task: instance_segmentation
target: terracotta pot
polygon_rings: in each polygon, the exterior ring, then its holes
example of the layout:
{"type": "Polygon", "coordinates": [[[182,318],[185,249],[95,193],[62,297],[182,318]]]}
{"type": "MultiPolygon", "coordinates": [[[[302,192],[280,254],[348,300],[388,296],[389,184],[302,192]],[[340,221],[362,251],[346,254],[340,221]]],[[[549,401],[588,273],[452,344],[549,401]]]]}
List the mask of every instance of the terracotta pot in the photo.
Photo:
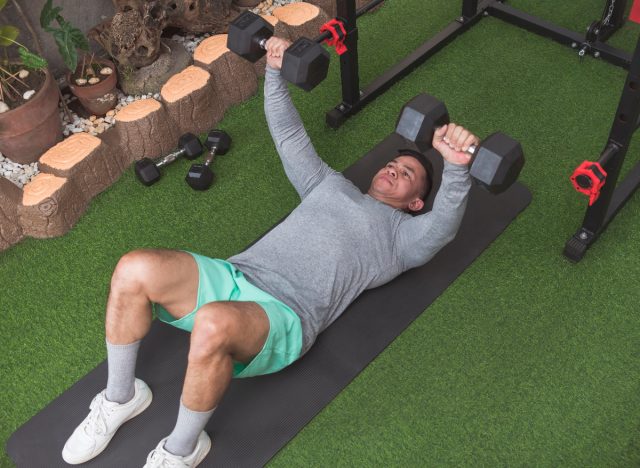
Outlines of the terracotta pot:
{"type": "Polygon", "coordinates": [[[106,60],[93,60],[101,65],[101,67],[110,67],[113,71],[111,75],[106,76],[100,75],[102,79],[99,83],[92,85],[87,84],[83,86],[76,85],[71,76],[70,72],[67,73],[67,82],[72,93],[76,96],[80,102],[91,114],[98,115],[104,115],[116,106],[117,102],[117,93],[115,89],[117,84],[117,74],[115,65],[111,62],[106,60]]]}
{"type": "Polygon", "coordinates": [[[0,152],[6,157],[19,164],[27,164],[37,161],[42,154],[62,139],[62,124],[58,109],[59,95],[56,82],[49,71],[45,69],[45,80],[43,85],[32,98],[22,105],[14,109],[0,114],[0,152]]]}

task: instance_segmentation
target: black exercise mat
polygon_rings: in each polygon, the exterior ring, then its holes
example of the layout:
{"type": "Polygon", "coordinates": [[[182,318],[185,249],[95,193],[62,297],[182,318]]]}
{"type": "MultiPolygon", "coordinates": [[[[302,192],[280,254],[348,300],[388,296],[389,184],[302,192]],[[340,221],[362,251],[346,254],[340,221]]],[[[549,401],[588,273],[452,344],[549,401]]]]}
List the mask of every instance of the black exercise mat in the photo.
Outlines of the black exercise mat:
{"type": "MultiPolygon", "coordinates": [[[[501,196],[494,196],[474,186],[462,226],[456,238],[424,266],[407,272],[388,284],[362,294],[333,325],[324,332],[304,358],[276,374],[246,379],[234,380],[206,428],[213,441],[212,450],[201,466],[251,467],[264,465],[382,351],[488,246],[531,201],[531,194],[523,185],[517,183],[501,196]]],[[[189,335],[156,320],[139,351],[137,376],[149,383],[155,398],[147,411],[122,426],[103,453],[85,465],[95,467],[141,467],[159,440],[169,434],[175,423],[186,364],[189,335]]],[[[7,452],[20,468],[52,468],[66,466],[60,454],[67,437],[86,415],[91,398],[106,386],[107,367],[106,360],[16,431],[7,442],[7,452]]],[[[373,173],[407,144],[399,135],[392,134],[344,173],[362,189],[367,187],[373,173]]],[[[429,154],[437,170],[442,168],[441,157],[429,154]]]]}

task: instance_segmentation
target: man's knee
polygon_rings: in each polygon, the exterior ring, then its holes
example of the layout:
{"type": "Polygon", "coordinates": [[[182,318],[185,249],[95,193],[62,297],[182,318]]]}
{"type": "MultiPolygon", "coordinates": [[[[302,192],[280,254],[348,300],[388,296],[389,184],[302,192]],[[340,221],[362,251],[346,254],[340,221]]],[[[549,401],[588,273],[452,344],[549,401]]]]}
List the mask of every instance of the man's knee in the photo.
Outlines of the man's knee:
{"type": "Polygon", "coordinates": [[[237,327],[236,320],[233,313],[231,313],[230,306],[224,303],[214,302],[205,305],[199,309],[196,315],[192,332],[191,343],[189,354],[189,361],[196,361],[204,359],[208,359],[215,354],[230,354],[235,327],[237,327]]]}
{"type": "Polygon", "coordinates": [[[123,255],[120,259],[113,273],[111,281],[111,291],[119,291],[143,292],[145,283],[147,282],[157,260],[157,252],[150,250],[134,250],[123,255]]]}

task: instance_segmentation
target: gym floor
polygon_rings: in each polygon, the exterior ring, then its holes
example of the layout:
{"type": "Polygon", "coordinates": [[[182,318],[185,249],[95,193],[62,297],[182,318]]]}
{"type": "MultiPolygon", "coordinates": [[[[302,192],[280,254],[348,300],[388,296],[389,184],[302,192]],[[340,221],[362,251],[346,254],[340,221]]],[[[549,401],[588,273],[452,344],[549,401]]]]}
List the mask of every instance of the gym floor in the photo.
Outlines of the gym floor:
{"type": "MultiPolygon", "coordinates": [[[[328,80],[310,93],[293,90],[294,99],[319,153],[335,168],[342,171],[393,130],[401,105],[423,90],[445,101],[453,121],[462,123],[482,137],[499,129],[520,140],[528,160],[520,179],[533,192],[533,202],[472,266],[271,461],[271,466],[448,466],[453,465],[640,466],[640,322],[637,280],[640,275],[640,197],[633,197],[579,264],[571,264],[561,254],[564,244],[580,225],[588,199],[573,190],[568,177],[584,159],[596,160],[606,140],[626,75],[626,71],[590,57],[579,61],[576,51],[492,18],[485,18],[336,131],[324,126],[324,112],[339,102],[339,62],[334,54],[328,80]]],[[[193,192],[183,180],[191,161],[178,161],[166,169],[161,182],[148,189],[137,182],[132,169],[96,199],[74,229],[62,238],[43,240],[28,239],[0,254],[0,309],[4,315],[0,329],[0,439],[3,445],[13,431],[105,358],[103,316],[111,272],[119,257],[129,250],[145,247],[183,248],[223,259],[244,248],[294,207],[298,201],[282,170],[265,125],[261,94],[230,110],[220,125],[234,140],[230,152],[214,161],[215,186],[207,192],[193,192]]],[[[361,72],[363,86],[457,17],[461,2],[448,0],[389,0],[382,9],[359,20],[361,72]]],[[[579,32],[601,17],[604,1],[510,0],[508,4],[579,32]]],[[[628,22],[608,43],[632,52],[640,32],[640,26],[628,22]]],[[[628,153],[625,171],[638,160],[640,150],[636,136],[628,153]]],[[[0,466],[12,466],[6,454],[1,456],[0,466]]]]}

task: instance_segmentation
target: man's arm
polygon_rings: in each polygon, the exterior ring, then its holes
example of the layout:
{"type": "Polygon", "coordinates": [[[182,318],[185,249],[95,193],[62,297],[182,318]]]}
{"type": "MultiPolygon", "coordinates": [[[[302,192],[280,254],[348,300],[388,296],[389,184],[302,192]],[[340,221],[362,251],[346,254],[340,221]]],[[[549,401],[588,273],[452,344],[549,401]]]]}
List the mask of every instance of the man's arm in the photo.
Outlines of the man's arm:
{"type": "Polygon", "coordinates": [[[401,256],[406,269],[417,267],[425,263],[454,238],[458,230],[465,211],[471,182],[468,167],[464,165],[456,165],[445,161],[441,184],[430,212],[406,220],[400,225],[397,239],[398,251],[401,256]]]}
{"type": "Polygon", "coordinates": [[[327,176],[336,172],[319,158],[304,127],[301,119],[291,99],[286,83],[280,75],[280,70],[267,64],[264,90],[265,98],[264,107],[269,129],[287,176],[302,199],[319,183],[327,176]]]}
{"type": "Polygon", "coordinates": [[[433,208],[429,213],[407,220],[400,225],[397,239],[398,251],[407,269],[422,265],[432,258],[437,252],[454,238],[460,226],[466,207],[471,181],[468,167],[471,157],[467,150],[472,145],[478,145],[479,139],[463,127],[453,122],[438,129],[434,133],[432,144],[433,148],[440,152],[444,160],[444,168],[440,188],[434,200],[433,208]]]}

